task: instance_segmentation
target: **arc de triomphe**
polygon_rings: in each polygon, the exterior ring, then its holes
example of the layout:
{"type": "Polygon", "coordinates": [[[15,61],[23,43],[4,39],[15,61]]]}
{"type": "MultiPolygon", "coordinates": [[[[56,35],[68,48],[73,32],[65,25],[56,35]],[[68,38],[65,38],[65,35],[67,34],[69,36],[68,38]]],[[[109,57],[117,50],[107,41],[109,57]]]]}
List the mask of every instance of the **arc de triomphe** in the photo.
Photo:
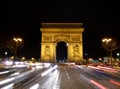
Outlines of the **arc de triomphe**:
{"type": "Polygon", "coordinates": [[[56,47],[58,42],[63,41],[67,44],[68,44],[67,49],[67,57],[68,62],[82,62],[83,60],[83,47],[82,34],[84,30],[85,29],[81,26],[84,24],[80,23],[42,23],[42,28],[41,26],[40,30],[42,34],[41,47],[41,61],[44,62],[55,62],[56,60],[56,47]]]}

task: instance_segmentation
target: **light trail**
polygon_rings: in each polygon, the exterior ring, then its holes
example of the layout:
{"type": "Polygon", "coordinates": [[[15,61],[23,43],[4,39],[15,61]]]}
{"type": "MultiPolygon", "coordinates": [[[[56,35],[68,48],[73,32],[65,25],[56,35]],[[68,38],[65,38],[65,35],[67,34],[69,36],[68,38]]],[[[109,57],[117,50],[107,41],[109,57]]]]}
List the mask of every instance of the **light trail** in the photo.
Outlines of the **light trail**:
{"type": "Polygon", "coordinates": [[[110,83],[120,86],[120,82],[114,81],[115,80],[110,80],[109,79],[110,83]]]}
{"type": "Polygon", "coordinates": [[[55,66],[49,69],[42,73],[41,72],[41,76],[44,76],[51,72],[53,70],[57,68],[58,66],[56,64],[55,66]]]}
{"type": "Polygon", "coordinates": [[[39,84],[36,84],[31,87],[28,89],[38,89],[39,88],[39,84]]]}
{"type": "Polygon", "coordinates": [[[11,81],[15,79],[16,78],[10,78],[0,81],[0,85],[4,84],[11,81]]]}
{"type": "Polygon", "coordinates": [[[101,89],[109,89],[105,87],[93,80],[90,80],[91,83],[95,85],[101,89]]]}
{"type": "Polygon", "coordinates": [[[14,83],[10,84],[4,87],[0,88],[1,89],[13,89],[13,87],[14,83]]]}

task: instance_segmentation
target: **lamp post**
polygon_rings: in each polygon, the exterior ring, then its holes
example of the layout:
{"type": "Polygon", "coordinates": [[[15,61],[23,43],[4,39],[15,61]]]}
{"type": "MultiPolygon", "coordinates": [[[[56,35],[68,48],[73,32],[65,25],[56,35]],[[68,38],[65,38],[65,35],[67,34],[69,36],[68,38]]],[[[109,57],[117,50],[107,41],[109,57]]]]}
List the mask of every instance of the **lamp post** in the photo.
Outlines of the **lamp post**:
{"type": "Polygon", "coordinates": [[[118,53],[117,51],[117,56],[118,60],[116,61],[119,61],[120,55],[119,51],[118,53]]]}
{"type": "Polygon", "coordinates": [[[20,38],[13,38],[13,39],[15,42],[15,57],[17,60],[17,51],[19,46],[21,46],[18,44],[22,42],[22,39],[20,38]]]}
{"type": "Polygon", "coordinates": [[[7,50],[5,53],[5,57],[7,58],[7,50]]]}
{"type": "Polygon", "coordinates": [[[119,59],[120,54],[118,51],[117,56],[119,59]]]}
{"type": "MultiPolygon", "coordinates": [[[[106,48],[108,55],[108,57],[110,56],[112,60],[112,50],[110,46],[112,45],[110,44],[109,43],[113,40],[110,38],[105,38],[101,41],[104,43],[105,43],[106,48]],[[109,52],[110,50],[110,54],[109,56],[109,52]],[[109,50],[109,48],[110,48],[110,49],[109,50]]],[[[110,63],[110,59],[108,58],[108,62],[110,63]]]]}

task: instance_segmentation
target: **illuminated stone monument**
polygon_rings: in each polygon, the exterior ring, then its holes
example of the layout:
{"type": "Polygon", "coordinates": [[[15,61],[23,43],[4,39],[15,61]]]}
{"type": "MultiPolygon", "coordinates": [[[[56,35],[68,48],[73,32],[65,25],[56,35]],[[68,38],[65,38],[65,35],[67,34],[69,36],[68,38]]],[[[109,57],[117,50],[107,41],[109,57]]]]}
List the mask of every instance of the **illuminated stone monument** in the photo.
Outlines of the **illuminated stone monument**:
{"type": "Polygon", "coordinates": [[[83,49],[82,34],[84,30],[83,26],[82,28],[82,23],[42,23],[42,28],[41,26],[40,30],[42,34],[41,47],[41,61],[44,62],[55,62],[56,60],[56,47],[58,42],[63,41],[67,44],[68,44],[67,47],[67,57],[68,62],[77,62],[75,63],[82,62],[83,60],[83,49]]]}

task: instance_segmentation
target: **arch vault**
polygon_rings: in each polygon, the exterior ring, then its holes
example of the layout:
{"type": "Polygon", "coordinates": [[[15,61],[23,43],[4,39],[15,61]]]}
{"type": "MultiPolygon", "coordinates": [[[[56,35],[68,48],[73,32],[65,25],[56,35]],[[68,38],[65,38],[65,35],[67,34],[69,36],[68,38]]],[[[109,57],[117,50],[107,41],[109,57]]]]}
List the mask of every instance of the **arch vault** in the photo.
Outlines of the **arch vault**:
{"type": "Polygon", "coordinates": [[[83,26],[82,28],[82,23],[42,23],[42,28],[41,26],[40,30],[42,34],[41,47],[41,61],[44,62],[55,62],[56,60],[56,46],[58,42],[62,41],[68,44],[67,51],[67,57],[68,62],[82,62],[83,60],[83,47],[82,34],[84,30],[83,26]]]}

